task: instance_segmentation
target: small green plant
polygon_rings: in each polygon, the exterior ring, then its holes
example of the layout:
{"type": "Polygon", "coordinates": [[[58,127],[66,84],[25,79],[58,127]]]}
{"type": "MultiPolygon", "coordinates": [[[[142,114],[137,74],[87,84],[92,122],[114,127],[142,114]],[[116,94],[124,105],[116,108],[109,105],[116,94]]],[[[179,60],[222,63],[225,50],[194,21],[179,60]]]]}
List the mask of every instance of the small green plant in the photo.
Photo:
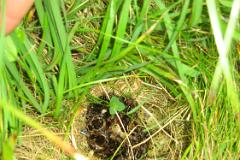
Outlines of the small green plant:
{"type": "Polygon", "coordinates": [[[111,115],[115,115],[117,113],[115,112],[120,112],[124,110],[126,107],[120,100],[118,100],[120,99],[115,96],[114,96],[110,99],[109,108],[109,112],[111,115]]]}

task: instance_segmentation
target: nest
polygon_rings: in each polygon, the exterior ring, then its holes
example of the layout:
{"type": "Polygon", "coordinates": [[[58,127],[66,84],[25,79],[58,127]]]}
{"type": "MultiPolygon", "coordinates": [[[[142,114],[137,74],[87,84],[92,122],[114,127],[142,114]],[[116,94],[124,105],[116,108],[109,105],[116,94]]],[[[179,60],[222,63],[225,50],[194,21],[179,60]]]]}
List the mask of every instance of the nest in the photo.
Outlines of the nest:
{"type": "Polygon", "coordinates": [[[91,149],[93,149],[95,154],[103,158],[108,158],[113,157],[111,158],[116,160],[131,159],[139,159],[143,158],[146,154],[148,149],[148,142],[141,144],[140,143],[148,137],[148,133],[145,131],[144,133],[144,127],[139,124],[137,118],[137,112],[130,115],[126,114],[136,107],[137,107],[137,103],[133,100],[129,98],[123,97],[118,97],[120,100],[126,107],[124,110],[112,116],[109,112],[109,106],[108,108],[109,100],[107,96],[103,96],[99,98],[101,102],[99,103],[91,103],[88,107],[86,117],[86,126],[88,135],[87,138],[88,143],[91,149]],[[133,148],[133,146],[139,144],[137,147],[133,148]]]}

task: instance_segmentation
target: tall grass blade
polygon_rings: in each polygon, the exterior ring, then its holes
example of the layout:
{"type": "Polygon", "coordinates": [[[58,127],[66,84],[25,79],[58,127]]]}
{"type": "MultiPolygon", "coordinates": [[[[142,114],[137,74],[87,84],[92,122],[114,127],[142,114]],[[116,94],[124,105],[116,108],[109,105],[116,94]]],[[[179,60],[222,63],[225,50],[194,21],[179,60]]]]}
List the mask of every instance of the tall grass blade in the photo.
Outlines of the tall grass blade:
{"type": "Polygon", "coordinates": [[[110,43],[111,38],[110,35],[112,35],[114,22],[117,11],[117,5],[115,1],[111,1],[109,7],[107,14],[108,19],[106,19],[107,24],[106,22],[105,26],[106,25],[104,34],[105,34],[103,38],[103,42],[102,43],[101,48],[97,61],[97,65],[100,65],[106,57],[105,58],[107,51],[108,47],[110,43]]]}
{"type": "Polygon", "coordinates": [[[190,21],[190,25],[193,27],[198,24],[201,20],[202,13],[203,7],[203,5],[204,1],[202,0],[193,0],[192,5],[192,13],[190,21]]]}
{"type": "MultiPolygon", "coordinates": [[[[118,27],[116,35],[116,37],[123,39],[124,39],[124,34],[126,33],[126,29],[128,21],[129,12],[131,5],[131,0],[125,0],[123,4],[121,12],[120,19],[118,23],[118,27]]],[[[122,42],[117,39],[116,39],[114,43],[114,45],[112,51],[111,57],[113,57],[119,53],[122,46],[122,42]]]]}
{"type": "Polygon", "coordinates": [[[212,83],[212,86],[210,90],[211,93],[214,93],[218,92],[213,90],[215,90],[215,86],[218,86],[221,81],[218,79],[222,76],[219,76],[220,72],[220,68],[226,79],[227,85],[227,91],[228,97],[231,103],[232,108],[235,114],[240,112],[240,107],[239,96],[236,90],[236,85],[234,80],[233,77],[229,61],[229,50],[231,46],[233,36],[237,21],[239,16],[240,10],[240,1],[238,0],[234,0],[227,29],[226,33],[222,33],[220,25],[219,17],[217,13],[217,11],[216,2],[208,0],[207,0],[207,4],[210,18],[213,31],[219,55],[219,62],[216,68],[217,71],[215,72],[212,83]]]}

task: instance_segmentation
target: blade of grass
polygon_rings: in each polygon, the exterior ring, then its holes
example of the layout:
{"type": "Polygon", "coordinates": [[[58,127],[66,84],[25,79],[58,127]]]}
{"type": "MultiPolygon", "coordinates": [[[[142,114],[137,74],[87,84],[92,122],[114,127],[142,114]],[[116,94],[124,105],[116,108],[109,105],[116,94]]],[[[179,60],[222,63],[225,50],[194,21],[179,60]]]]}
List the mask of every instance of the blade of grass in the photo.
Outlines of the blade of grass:
{"type": "MultiPolygon", "coordinates": [[[[131,0],[125,0],[123,4],[121,12],[120,19],[118,23],[117,34],[116,32],[116,37],[123,39],[124,39],[124,35],[126,32],[127,23],[128,23],[129,12],[131,5],[131,0]]],[[[122,42],[117,39],[115,39],[114,45],[112,51],[111,57],[113,57],[119,53],[122,47],[122,42]]]]}
{"type": "Polygon", "coordinates": [[[64,93],[71,92],[69,91],[74,90],[84,87],[89,86],[95,84],[106,82],[111,81],[122,79],[133,77],[136,77],[134,75],[131,75],[127,76],[123,76],[110,78],[98,80],[90,82],[89,82],[82,84],[70,89],[65,91],[64,93]]]}
{"type": "Polygon", "coordinates": [[[107,36],[110,35],[112,35],[114,22],[114,19],[116,15],[117,11],[117,5],[115,1],[111,1],[109,7],[107,15],[108,19],[106,24],[106,27],[103,26],[103,28],[106,28],[105,32],[105,36],[103,37],[103,41],[101,47],[101,48],[97,61],[97,65],[100,65],[106,57],[105,57],[108,47],[110,43],[111,37],[107,36]]]}
{"type": "MultiPolygon", "coordinates": [[[[181,31],[184,24],[185,22],[186,24],[186,17],[188,12],[188,8],[190,3],[190,0],[186,0],[183,5],[183,6],[180,17],[174,30],[173,31],[169,31],[169,32],[171,35],[171,37],[167,46],[164,51],[165,53],[172,45],[173,47],[173,44],[175,41],[177,37],[177,36],[180,32],[181,31]]],[[[179,58],[179,56],[178,56],[174,58],[179,58]]]]}
{"type": "Polygon", "coordinates": [[[203,6],[203,2],[205,1],[201,0],[193,0],[192,7],[192,13],[190,21],[190,26],[193,26],[191,27],[195,26],[200,22],[202,13],[203,6]]]}
{"type": "MultiPolygon", "coordinates": [[[[50,26],[51,30],[51,35],[53,35],[57,38],[56,39],[54,43],[55,47],[59,47],[59,51],[61,52],[63,56],[62,65],[61,67],[66,67],[66,71],[68,82],[68,84],[70,88],[76,85],[76,75],[74,67],[72,61],[71,53],[69,44],[68,37],[66,32],[65,27],[62,20],[61,15],[59,3],[57,1],[53,1],[47,0],[48,1],[44,1],[47,12],[49,16],[49,23],[50,21],[53,26],[50,26]],[[64,63],[66,63],[66,66],[65,65],[64,63]]],[[[65,72],[61,72],[64,74],[60,76],[65,76],[65,72]]],[[[75,95],[78,93],[74,93],[75,95]]]]}
{"type": "Polygon", "coordinates": [[[15,81],[16,81],[20,91],[21,90],[22,90],[28,99],[29,103],[31,103],[37,110],[37,111],[41,113],[42,112],[42,108],[41,106],[36,99],[32,94],[31,92],[23,81],[20,77],[20,75],[15,65],[8,64],[7,67],[8,70],[11,75],[15,81]]]}
{"type": "MultiPolygon", "coordinates": [[[[61,57],[60,67],[60,71],[59,75],[57,92],[56,99],[56,104],[55,108],[54,115],[57,118],[60,114],[60,112],[62,108],[62,104],[63,96],[65,88],[73,88],[77,83],[76,78],[76,74],[72,59],[70,47],[68,34],[65,27],[64,23],[61,17],[60,3],[56,1],[53,1],[48,0],[44,1],[44,8],[45,6],[51,35],[53,39],[53,43],[55,48],[54,52],[55,54],[59,54],[59,52],[61,57]]],[[[77,96],[77,92],[75,89],[74,92],[69,92],[70,97],[71,96],[73,95],[77,96]]]]}
{"type": "Polygon", "coordinates": [[[81,2],[83,1],[74,1],[74,2],[71,7],[70,6],[67,12],[67,16],[70,18],[74,16],[77,12],[85,7],[85,4],[86,6],[89,2],[90,4],[89,0],[84,0],[86,1],[81,2]]]}
{"type": "MultiPolygon", "coordinates": [[[[4,50],[5,34],[6,16],[6,1],[4,0],[0,2],[1,4],[1,12],[0,17],[1,21],[0,44],[0,70],[1,74],[3,74],[0,78],[0,99],[6,100],[7,99],[6,94],[6,86],[4,76],[5,61],[4,50]]],[[[0,112],[0,141],[1,139],[0,146],[0,152],[3,152],[4,148],[8,148],[7,147],[4,143],[7,135],[7,130],[8,126],[6,126],[6,123],[8,123],[6,120],[4,112],[6,112],[1,109],[0,112]]],[[[12,156],[10,153],[10,157],[12,156]]]]}
{"type": "MultiPolygon", "coordinates": [[[[12,35],[16,45],[19,49],[19,52],[26,56],[25,57],[25,62],[21,62],[19,61],[21,65],[26,67],[24,68],[29,71],[26,72],[29,74],[29,77],[35,77],[39,84],[41,89],[42,89],[44,96],[44,100],[43,105],[41,108],[41,112],[46,112],[46,111],[48,107],[50,97],[49,93],[49,89],[46,77],[45,78],[44,72],[42,69],[42,67],[37,57],[36,58],[36,54],[34,51],[31,47],[32,45],[26,37],[26,35],[22,32],[21,32],[22,36],[25,37],[23,40],[16,34],[18,33],[12,34],[12,35]]],[[[19,30],[18,30],[19,32],[21,31],[19,30]]],[[[33,81],[35,81],[34,79],[33,81]]]]}
{"type": "Polygon", "coordinates": [[[214,75],[212,83],[212,88],[211,86],[210,90],[212,93],[216,93],[218,91],[213,91],[220,81],[219,79],[221,76],[219,75],[222,71],[227,82],[227,90],[228,90],[227,94],[229,99],[231,103],[232,108],[235,114],[239,114],[240,110],[239,96],[236,90],[236,85],[231,72],[230,68],[228,54],[229,56],[229,49],[230,49],[233,36],[234,30],[236,26],[237,20],[239,16],[240,8],[240,1],[238,0],[233,1],[233,6],[231,11],[229,23],[225,34],[222,33],[220,26],[220,24],[217,13],[216,3],[213,1],[208,0],[207,3],[210,18],[213,31],[218,51],[219,55],[219,62],[216,67],[216,71],[214,75]],[[220,69],[218,68],[221,68],[221,72],[219,71],[220,69]]]}
{"type": "MultiPolygon", "coordinates": [[[[6,20],[6,0],[2,0],[0,3],[0,19],[1,23],[0,30],[0,74],[1,72],[0,81],[0,101],[4,101],[6,102],[2,104],[5,105],[7,101],[10,103],[14,103],[13,94],[9,83],[7,74],[6,69],[6,64],[8,60],[6,53],[5,46],[6,36],[5,38],[6,20]]],[[[4,109],[0,108],[0,147],[1,159],[5,160],[14,158],[13,156],[14,148],[16,141],[14,132],[17,132],[19,128],[17,123],[14,117],[11,116],[10,112],[4,109]]]]}

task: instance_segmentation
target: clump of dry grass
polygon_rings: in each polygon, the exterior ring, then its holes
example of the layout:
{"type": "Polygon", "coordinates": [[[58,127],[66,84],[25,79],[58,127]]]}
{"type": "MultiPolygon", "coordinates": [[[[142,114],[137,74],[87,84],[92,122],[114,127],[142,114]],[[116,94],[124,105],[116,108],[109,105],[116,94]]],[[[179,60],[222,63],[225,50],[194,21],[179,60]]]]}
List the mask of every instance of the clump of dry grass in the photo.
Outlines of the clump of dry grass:
{"type": "MultiPolygon", "coordinates": [[[[67,157],[62,154],[61,150],[57,148],[50,142],[37,130],[33,128],[27,127],[29,126],[23,126],[22,132],[21,136],[19,136],[20,141],[18,145],[16,146],[15,153],[16,159],[21,160],[44,160],[48,159],[51,160],[55,160],[67,157]]],[[[65,133],[64,134],[64,129],[61,128],[59,122],[55,120],[51,117],[45,116],[40,116],[35,112],[30,109],[28,109],[28,115],[35,118],[36,119],[44,125],[48,127],[46,128],[52,131],[57,135],[61,137],[63,137],[65,133]]]]}

